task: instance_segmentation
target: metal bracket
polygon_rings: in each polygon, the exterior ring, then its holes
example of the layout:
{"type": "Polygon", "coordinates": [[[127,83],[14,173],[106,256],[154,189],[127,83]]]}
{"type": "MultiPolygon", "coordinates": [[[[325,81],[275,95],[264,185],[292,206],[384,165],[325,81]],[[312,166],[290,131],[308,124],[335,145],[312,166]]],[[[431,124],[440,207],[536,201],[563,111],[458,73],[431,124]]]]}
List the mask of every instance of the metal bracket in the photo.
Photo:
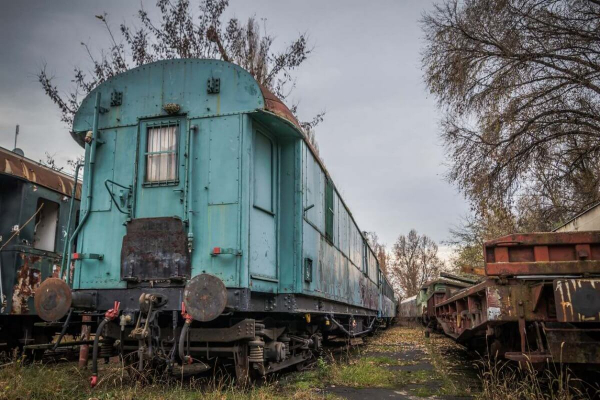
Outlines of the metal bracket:
{"type": "Polygon", "coordinates": [[[92,259],[100,260],[101,262],[104,258],[104,254],[90,253],[74,253],[72,257],[73,260],[92,259]]]}
{"type": "Polygon", "coordinates": [[[220,78],[216,78],[212,77],[214,78],[209,78],[207,81],[207,93],[210,94],[216,94],[220,93],[220,78]]]}
{"type": "Polygon", "coordinates": [[[111,107],[114,107],[122,105],[122,101],[123,93],[118,91],[113,91],[111,94],[111,99],[110,103],[111,107]]]}
{"type": "Polygon", "coordinates": [[[117,207],[118,211],[131,217],[131,208],[129,202],[130,197],[131,199],[132,191],[132,186],[125,186],[111,180],[107,179],[105,182],[105,186],[112,200],[116,207],[117,207]],[[111,190],[108,185],[110,183],[126,190],[126,192],[121,191],[119,196],[122,205],[127,205],[127,211],[123,211],[119,205],[115,197],[113,192],[111,190]]]}
{"type": "Polygon", "coordinates": [[[211,256],[215,256],[227,254],[230,255],[240,256],[242,255],[242,251],[237,249],[230,248],[226,248],[216,247],[211,251],[211,256]]]}

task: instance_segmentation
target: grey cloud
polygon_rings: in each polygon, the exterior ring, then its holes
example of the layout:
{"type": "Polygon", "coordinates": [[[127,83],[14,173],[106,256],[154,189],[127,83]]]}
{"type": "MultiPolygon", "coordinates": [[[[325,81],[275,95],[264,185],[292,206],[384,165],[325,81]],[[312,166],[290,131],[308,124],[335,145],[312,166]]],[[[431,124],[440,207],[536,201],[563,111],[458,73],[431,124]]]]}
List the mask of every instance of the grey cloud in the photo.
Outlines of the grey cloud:
{"type": "MultiPolygon", "coordinates": [[[[439,241],[447,238],[449,228],[467,209],[464,201],[449,184],[443,181],[443,151],[438,141],[438,122],[440,114],[424,87],[420,65],[421,32],[418,21],[423,11],[431,8],[431,3],[423,1],[274,1],[231,0],[230,12],[243,20],[253,14],[267,18],[267,26],[277,37],[277,45],[284,45],[301,32],[308,32],[314,45],[314,54],[298,72],[297,87],[291,99],[300,102],[301,117],[307,118],[324,109],[328,111],[325,122],[317,130],[321,154],[362,229],[377,231],[385,243],[392,244],[397,235],[415,228],[439,241]]],[[[60,87],[67,88],[73,67],[87,62],[80,42],[87,42],[95,52],[105,46],[107,38],[100,23],[94,16],[106,11],[114,28],[123,20],[134,21],[139,2],[108,1],[98,2],[32,0],[17,2],[3,2],[0,24],[0,146],[12,148],[14,125],[21,124],[19,144],[32,159],[44,158],[44,151],[55,154],[61,164],[83,152],[71,139],[55,107],[43,94],[35,78],[36,71],[46,62],[60,87]]],[[[154,1],[144,1],[145,8],[152,10],[154,1]]]]}

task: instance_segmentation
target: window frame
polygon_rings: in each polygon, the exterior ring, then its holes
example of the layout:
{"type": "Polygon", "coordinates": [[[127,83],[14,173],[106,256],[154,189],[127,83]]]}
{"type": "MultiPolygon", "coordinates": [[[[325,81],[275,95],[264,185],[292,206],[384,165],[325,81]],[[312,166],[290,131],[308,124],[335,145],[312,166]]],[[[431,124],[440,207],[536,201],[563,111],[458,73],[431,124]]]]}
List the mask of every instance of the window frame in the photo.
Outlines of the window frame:
{"type": "Polygon", "coordinates": [[[254,133],[252,161],[253,177],[253,197],[252,201],[253,207],[273,216],[276,215],[276,185],[277,173],[276,175],[278,159],[276,151],[277,153],[277,148],[274,140],[268,135],[257,128],[254,133]],[[257,173],[256,169],[257,151],[256,144],[258,135],[260,135],[268,141],[270,145],[270,195],[270,209],[264,207],[263,205],[257,204],[257,173]]]}
{"type": "Polygon", "coordinates": [[[180,173],[179,169],[181,138],[181,120],[166,120],[149,122],[145,122],[142,124],[143,132],[143,166],[144,176],[142,185],[145,187],[153,187],[176,186],[180,183],[179,177],[180,173]],[[159,155],[162,154],[175,154],[175,179],[152,181],[148,181],[148,164],[149,156],[154,155],[159,155]],[[150,152],[148,151],[149,141],[149,134],[151,129],[162,128],[168,128],[171,127],[175,127],[175,150],[158,151],[150,152]]]}
{"type": "MultiPolygon", "coordinates": [[[[36,216],[34,220],[32,247],[37,250],[57,253],[57,246],[59,239],[61,209],[61,205],[56,201],[51,200],[43,196],[39,196],[36,202],[36,210],[40,209],[42,202],[44,206],[36,216]],[[42,222],[42,216],[44,216],[44,211],[48,211],[48,204],[52,204],[56,211],[56,219],[54,223],[54,230],[47,230],[53,233],[52,244],[51,249],[44,247],[40,247],[39,242],[36,244],[36,238],[40,237],[37,230],[38,224],[42,222]]],[[[47,213],[45,218],[48,218],[47,213]]]]}
{"type": "Polygon", "coordinates": [[[364,275],[368,275],[369,269],[369,257],[370,249],[366,240],[363,237],[363,266],[362,271],[364,275]]]}
{"type": "Polygon", "coordinates": [[[325,237],[329,242],[334,243],[334,226],[335,210],[334,191],[333,182],[327,177],[325,178],[324,209],[325,225],[324,229],[325,237]]]}

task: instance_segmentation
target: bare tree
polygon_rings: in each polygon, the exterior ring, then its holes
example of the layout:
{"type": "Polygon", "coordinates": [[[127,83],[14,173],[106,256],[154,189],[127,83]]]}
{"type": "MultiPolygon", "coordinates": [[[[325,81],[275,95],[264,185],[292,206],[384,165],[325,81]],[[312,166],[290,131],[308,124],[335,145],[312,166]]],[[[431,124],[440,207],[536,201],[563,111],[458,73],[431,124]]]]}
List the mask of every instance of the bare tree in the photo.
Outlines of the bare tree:
{"type": "Polygon", "coordinates": [[[57,164],[55,158],[55,154],[50,154],[50,153],[46,151],[45,154],[46,159],[45,160],[39,159],[39,163],[53,170],[58,172],[62,172],[65,168],[58,165],[57,164]]]}
{"type": "Polygon", "coordinates": [[[483,250],[483,243],[488,240],[515,232],[518,224],[514,215],[505,209],[499,208],[487,208],[484,215],[468,215],[464,217],[460,224],[450,229],[451,239],[445,242],[454,248],[454,253],[450,260],[450,266],[453,271],[457,273],[470,268],[482,268],[484,263],[483,250]]]}
{"type": "MultiPolygon", "coordinates": [[[[55,159],[56,154],[51,154],[45,151],[45,160],[39,159],[39,163],[55,171],[60,172],[64,172],[65,167],[58,165],[55,159]]],[[[85,159],[84,155],[80,155],[75,158],[67,160],[67,164],[71,169],[73,175],[78,164],[83,164],[85,159]]]]}
{"type": "Polygon", "coordinates": [[[366,237],[377,258],[381,272],[382,271],[387,277],[388,273],[388,267],[389,257],[387,252],[386,245],[379,242],[379,238],[376,232],[365,232],[366,237]]]}
{"type": "MultiPolygon", "coordinates": [[[[83,165],[85,160],[85,156],[81,155],[79,157],[78,155],[75,159],[71,159],[67,160],[67,164],[71,167],[72,172],[75,173],[75,172],[77,165],[83,165]]],[[[83,171],[80,172],[83,173],[83,171]]]]}
{"type": "Polygon", "coordinates": [[[426,37],[423,61],[426,81],[431,92],[436,95],[445,114],[442,136],[451,168],[448,177],[467,195],[479,217],[487,215],[490,208],[506,208],[518,220],[515,229],[520,230],[525,226],[547,230],[600,199],[600,6],[600,2],[581,0],[444,0],[434,11],[425,15],[422,22],[426,37]]]}
{"type": "Polygon", "coordinates": [[[393,259],[389,267],[389,275],[393,284],[397,287],[404,298],[416,295],[424,283],[437,276],[444,263],[437,257],[438,247],[432,239],[425,235],[420,235],[413,229],[406,235],[400,235],[392,248],[393,259]]]}
{"type": "MultiPolygon", "coordinates": [[[[67,95],[63,96],[44,67],[38,74],[38,79],[46,93],[61,111],[61,120],[70,126],[82,99],[95,87],[113,76],[131,68],[159,60],[181,58],[203,58],[220,59],[237,64],[251,73],[256,80],[284,101],[296,85],[292,72],[303,63],[311,53],[306,34],[301,34],[280,52],[272,50],[274,37],[266,32],[265,23],[261,28],[256,17],[252,16],[244,23],[234,17],[224,22],[223,14],[229,4],[228,0],[203,0],[199,5],[200,14],[196,17],[191,9],[189,0],[158,0],[156,6],[160,14],[160,20],[155,22],[143,8],[138,11],[140,26],[136,28],[126,23],[121,24],[118,33],[112,31],[106,14],[95,16],[103,23],[110,41],[110,47],[96,56],[87,44],[81,43],[92,66],[89,72],[80,67],[74,68],[73,88],[67,95]]],[[[314,128],[323,118],[324,113],[320,113],[313,120],[300,124],[310,133],[309,137],[314,142],[314,128]]],[[[297,111],[297,107],[292,107],[293,112],[297,111]]]]}

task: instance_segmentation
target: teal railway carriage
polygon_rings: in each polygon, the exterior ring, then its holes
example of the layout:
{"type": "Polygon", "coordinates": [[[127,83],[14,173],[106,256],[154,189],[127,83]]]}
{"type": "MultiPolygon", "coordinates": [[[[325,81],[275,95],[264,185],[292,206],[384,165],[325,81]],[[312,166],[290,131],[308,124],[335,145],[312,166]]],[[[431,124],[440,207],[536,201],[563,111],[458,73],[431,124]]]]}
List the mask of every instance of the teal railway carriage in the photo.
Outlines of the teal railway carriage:
{"type": "Polygon", "coordinates": [[[237,375],[264,374],[306,361],[325,339],[363,335],[395,316],[394,294],[379,268],[375,256],[296,119],[284,104],[237,65],[215,60],[184,59],[155,62],[118,75],[98,86],[83,102],[75,118],[72,136],[86,149],[85,180],[76,250],[70,251],[76,267],[70,288],[57,278],[43,283],[45,297],[39,301],[50,320],[64,315],[71,306],[78,312],[108,311],[98,328],[105,343],[118,341],[114,348],[135,357],[137,365],[159,360],[166,366],[200,360],[206,366],[217,357],[234,361],[237,375]]]}
{"type": "Polygon", "coordinates": [[[35,294],[42,280],[60,274],[62,255],[69,219],[75,220],[79,201],[80,185],[76,185],[73,177],[51,169],[25,157],[20,149],[10,151],[0,147],[0,351],[10,352],[13,348],[40,344],[48,341],[53,333],[52,326],[44,325],[37,316],[34,307],[35,294]],[[70,200],[74,193],[75,197],[72,205],[70,200]]]}

